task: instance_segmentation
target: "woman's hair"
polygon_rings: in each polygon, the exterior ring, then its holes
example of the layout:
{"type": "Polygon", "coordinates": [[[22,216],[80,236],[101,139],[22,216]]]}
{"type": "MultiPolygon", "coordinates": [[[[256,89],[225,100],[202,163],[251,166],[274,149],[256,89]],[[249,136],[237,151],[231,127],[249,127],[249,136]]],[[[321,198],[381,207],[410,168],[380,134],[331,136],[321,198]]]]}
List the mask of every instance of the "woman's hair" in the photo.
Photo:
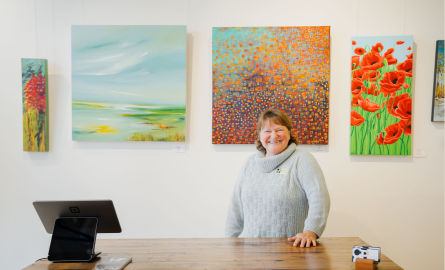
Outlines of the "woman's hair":
{"type": "Polygon", "coordinates": [[[257,125],[257,138],[255,142],[257,150],[258,150],[265,153],[267,151],[266,150],[262,144],[260,134],[263,127],[266,122],[269,121],[284,126],[289,130],[290,134],[290,139],[288,143],[288,145],[294,143],[298,146],[298,141],[296,136],[292,133],[292,125],[291,121],[287,115],[283,112],[279,110],[273,109],[275,110],[267,110],[263,111],[259,117],[257,125]]]}

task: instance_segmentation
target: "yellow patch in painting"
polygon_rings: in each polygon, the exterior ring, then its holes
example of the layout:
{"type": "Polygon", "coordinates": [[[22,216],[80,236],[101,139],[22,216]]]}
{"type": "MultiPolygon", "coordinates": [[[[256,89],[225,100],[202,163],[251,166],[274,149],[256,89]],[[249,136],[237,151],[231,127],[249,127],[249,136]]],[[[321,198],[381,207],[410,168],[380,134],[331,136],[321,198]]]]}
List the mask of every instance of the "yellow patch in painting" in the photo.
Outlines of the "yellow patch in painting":
{"type": "Polygon", "coordinates": [[[109,104],[93,103],[89,102],[73,101],[72,100],[72,104],[91,105],[89,106],[105,107],[110,106],[109,104]]]}
{"type": "Polygon", "coordinates": [[[120,132],[114,129],[109,128],[109,126],[98,126],[96,127],[90,128],[93,130],[97,132],[103,133],[116,132],[120,132]]]}

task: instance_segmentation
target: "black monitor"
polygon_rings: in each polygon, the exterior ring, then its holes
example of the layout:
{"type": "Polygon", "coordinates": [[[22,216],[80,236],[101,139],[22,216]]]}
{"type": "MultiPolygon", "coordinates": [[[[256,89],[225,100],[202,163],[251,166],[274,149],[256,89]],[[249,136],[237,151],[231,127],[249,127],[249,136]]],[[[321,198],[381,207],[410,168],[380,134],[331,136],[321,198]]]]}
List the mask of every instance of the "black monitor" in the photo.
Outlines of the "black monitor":
{"type": "Polygon", "coordinates": [[[111,200],[105,200],[103,201],[37,201],[33,203],[36,210],[47,232],[53,234],[51,241],[48,258],[49,261],[58,262],[81,261],[88,262],[95,258],[99,253],[94,252],[96,237],[96,233],[120,233],[121,229],[113,204],[111,200]]]}
{"type": "Polygon", "coordinates": [[[60,217],[98,217],[98,222],[97,233],[121,233],[121,228],[112,200],[81,200],[79,201],[35,201],[33,204],[46,230],[50,234],[52,234],[55,220],[60,217]]]}

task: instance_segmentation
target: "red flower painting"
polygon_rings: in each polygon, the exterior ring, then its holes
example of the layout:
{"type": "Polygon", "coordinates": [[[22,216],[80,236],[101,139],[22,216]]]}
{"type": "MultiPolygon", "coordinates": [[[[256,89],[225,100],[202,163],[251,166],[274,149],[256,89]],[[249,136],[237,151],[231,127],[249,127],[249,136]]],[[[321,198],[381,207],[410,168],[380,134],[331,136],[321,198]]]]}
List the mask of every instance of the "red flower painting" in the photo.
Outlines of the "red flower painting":
{"type": "Polygon", "coordinates": [[[382,44],[380,42],[378,43],[374,46],[372,46],[372,50],[371,51],[373,52],[380,53],[383,49],[384,48],[382,44]]]}
{"type": "Polygon", "coordinates": [[[354,55],[356,56],[352,56],[352,64],[351,69],[353,70],[357,68],[359,66],[360,62],[360,56],[354,55]]]}
{"type": "Polygon", "coordinates": [[[409,119],[403,119],[398,122],[399,126],[400,124],[400,129],[402,129],[403,133],[406,135],[411,135],[411,121],[413,120],[409,119]]]}
{"type": "Polygon", "coordinates": [[[354,110],[352,110],[351,113],[351,125],[354,126],[358,126],[364,123],[365,119],[358,113],[354,110]]]}
{"type": "Polygon", "coordinates": [[[389,126],[384,130],[384,134],[383,132],[379,134],[378,135],[376,139],[377,143],[381,145],[390,144],[396,143],[402,134],[403,131],[398,123],[389,126]]]}
{"type": "Polygon", "coordinates": [[[397,65],[397,70],[402,71],[403,71],[407,74],[404,74],[409,77],[412,77],[412,69],[413,63],[412,59],[409,59],[405,61],[404,62],[397,65]]]}
{"type": "Polygon", "coordinates": [[[376,70],[382,67],[383,67],[383,63],[384,57],[382,57],[379,53],[375,52],[371,52],[365,55],[364,55],[360,65],[363,70],[376,70]]]}
{"type": "Polygon", "coordinates": [[[368,97],[367,99],[363,100],[358,100],[358,103],[363,110],[370,112],[374,112],[380,109],[382,106],[379,105],[379,104],[371,102],[368,97]]]}
{"type": "Polygon", "coordinates": [[[355,49],[354,52],[358,55],[363,55],[366,51],[362,48],[359,47],[355,49]]]}
{"type": "Polygon", "coordinates": [[[400,90],[405,81],[405,72],[391,71],[393,72],[389,72],[385,73],[383,78],[380,82],[381,89],[380,87],[381,94],[382,93],[383,93],[385,97],[389,94],[393,94],[395,91],[400,90]]]}
{"type": "Polygon", "coordinates": [[[355,65],[350,75],[351,85],[351,112],[350,153],[360,155],[411,155],[412,115],[413,58],[413,54],[408,54],[406,60],[403,56],[407,51],[412,51],[413,46],[412,37],[380,37],[370,38],[354,37],[354,41],[363,48],[352,47],[351,51],[355,65]]]}
{"type": "Polygon", "coordinates": [[[366,72],[362,69],[354,69],[356,70],[352,71],[352,76],[355,80],[357,78],[363,80],[362,77],[364,74],[366,72]]]}
{"type": "Polygon", "coordinates": [[[362,81],[359,79],[352,79],[351,84],[351,93],[354,95],[356,95],[363,91],[364,86],[362,81]]]}

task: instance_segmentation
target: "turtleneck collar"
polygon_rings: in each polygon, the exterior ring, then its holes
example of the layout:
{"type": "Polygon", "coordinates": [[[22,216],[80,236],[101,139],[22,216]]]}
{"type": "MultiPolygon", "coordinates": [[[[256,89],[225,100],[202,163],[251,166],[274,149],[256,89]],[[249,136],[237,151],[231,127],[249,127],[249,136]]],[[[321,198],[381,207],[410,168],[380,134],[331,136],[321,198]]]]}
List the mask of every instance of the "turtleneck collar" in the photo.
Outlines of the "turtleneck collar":
{"type": "Polygon", "coordinates": [[[258,170],[263,173],[268,173],[274,170],[282,163],[291,155],[293,154],[296,148],[296,147],[295,143],[292,143],[282,152],[276,155],[271,156],[267,157],[264,156],[264,152],[258,152],[255,157],[254,159],[255,165],[258,170]]]}

